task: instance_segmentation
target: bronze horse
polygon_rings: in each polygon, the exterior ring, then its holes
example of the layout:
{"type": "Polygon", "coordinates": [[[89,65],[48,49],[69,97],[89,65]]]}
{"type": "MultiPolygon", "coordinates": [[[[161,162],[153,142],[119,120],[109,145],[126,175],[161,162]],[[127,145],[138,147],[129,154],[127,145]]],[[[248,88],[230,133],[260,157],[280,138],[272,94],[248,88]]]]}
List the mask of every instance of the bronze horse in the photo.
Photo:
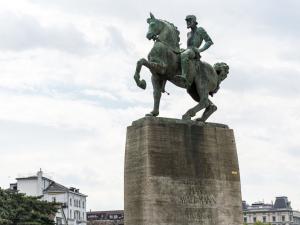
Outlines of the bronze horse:
{"type": "Polygon", "coordinates": [[[154,106],[152,111],[145,116],[159,116],[159,106],[161,97],[161,93],[165,93],[165,85],[167,80],[182,88],[187,88],[187,91],[194,100],[198,102],[198,104],[186,112],[182,117],[182,119],[189,120],[196,115],[196,113],[205,108],[205,110],[201,118],[195,119],[199,121],[206,121],[211,114],[217,110],[217,108],[209,99],[209,95],[213,96],[218,91],[220,83],[226,78],[229,71],[229,66],[225,63],[217,63],[213,66],[196,58],[189,66],[189,70],[191,86],[186,87],[184,80],[177,75],[181,75],[180,55],[179,40],[180,42],[179,32],[175,26],[171,23],[163,20],[157,19],[150,12],[150,18],[146,19],[149,25],[147,35],[148,40],[154,39],[154,45],[148,55],[148,60],[144,58],[138,60],[135,73],[134,78],[138,86],[143,89],[147,88],[145,80],[140,80],[140,73],[142,66],[146,66],[152,74],[151,80],[153,87],[154,106]]]}

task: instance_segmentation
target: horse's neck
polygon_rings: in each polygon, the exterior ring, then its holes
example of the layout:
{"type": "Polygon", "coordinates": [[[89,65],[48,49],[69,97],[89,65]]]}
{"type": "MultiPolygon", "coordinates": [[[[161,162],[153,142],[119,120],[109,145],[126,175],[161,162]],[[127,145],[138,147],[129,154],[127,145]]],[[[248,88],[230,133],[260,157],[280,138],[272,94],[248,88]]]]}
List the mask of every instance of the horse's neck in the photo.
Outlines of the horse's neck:
{"type": "Polygon", "coordinates": [[[169,29],[165,28],[159,35],[159,40],[170,45],[170,46],[176,48],[174,47],[178,47],[176,40],[175,42],[176,37],[175,39],[173,32],[172,33],[169,29]]]}

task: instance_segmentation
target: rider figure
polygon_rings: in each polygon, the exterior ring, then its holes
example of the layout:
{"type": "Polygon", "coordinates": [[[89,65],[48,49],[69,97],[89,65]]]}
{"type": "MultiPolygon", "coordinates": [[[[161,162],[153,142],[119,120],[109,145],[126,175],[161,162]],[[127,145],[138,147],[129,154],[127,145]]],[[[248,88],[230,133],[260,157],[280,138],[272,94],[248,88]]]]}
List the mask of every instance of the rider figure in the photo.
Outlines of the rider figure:
{"type": "Polygon", "coordinates": [[[182,74],[178,77],[182,77],[185,81],[187,88],[191,85],[189,80],[189,76],[188,72],[189,68],[189,61],[193,59],[200,59],[200,53],[204,51],[210,47],[213,43],[213,42],[209,36],[206,32],[202,27],[197,27],[198,22],[197,24],[196,17],[193,15],[187,15],[186,18],[187,28],[191,28],[191,30],[187,35],[187,49],[182,52],[181,55],[181,62],[182,74]],[[205,43],[203,47],[199,49],[204,39],[205,43]]]}

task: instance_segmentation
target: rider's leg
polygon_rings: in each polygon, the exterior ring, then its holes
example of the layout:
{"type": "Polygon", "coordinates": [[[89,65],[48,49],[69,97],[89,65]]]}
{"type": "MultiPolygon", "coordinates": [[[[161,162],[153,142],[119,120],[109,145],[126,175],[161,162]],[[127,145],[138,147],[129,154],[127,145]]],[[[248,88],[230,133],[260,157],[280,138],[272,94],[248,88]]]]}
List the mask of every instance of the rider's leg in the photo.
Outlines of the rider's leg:
{"type": "Polygon", "coordinates": [[[186,49],[185,51],[181,53],[181,63],[182,73],[180,77],[182,77],[185,81],[188,86],[190,85],[187,78],[188,77],[189,67],[189,61],[195,57],[195,55],[194,51],[190,49],[186,49]]]}

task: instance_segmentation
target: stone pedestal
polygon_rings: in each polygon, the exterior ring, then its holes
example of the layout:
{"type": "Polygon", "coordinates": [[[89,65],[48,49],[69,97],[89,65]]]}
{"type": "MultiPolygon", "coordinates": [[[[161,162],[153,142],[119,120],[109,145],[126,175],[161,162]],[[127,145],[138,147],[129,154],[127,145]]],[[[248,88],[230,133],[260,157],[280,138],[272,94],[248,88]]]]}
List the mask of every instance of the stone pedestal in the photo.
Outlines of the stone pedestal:
{"type": "Polygon", "coordinates": [[[134,122],[127,130],[127,135],[125,161],[125,225],[242,225],[242,218],[240,180],[238,162],[233,130],[222,124],[201,124],[197,122],[163,118],[146,117],[134,122]]]}

